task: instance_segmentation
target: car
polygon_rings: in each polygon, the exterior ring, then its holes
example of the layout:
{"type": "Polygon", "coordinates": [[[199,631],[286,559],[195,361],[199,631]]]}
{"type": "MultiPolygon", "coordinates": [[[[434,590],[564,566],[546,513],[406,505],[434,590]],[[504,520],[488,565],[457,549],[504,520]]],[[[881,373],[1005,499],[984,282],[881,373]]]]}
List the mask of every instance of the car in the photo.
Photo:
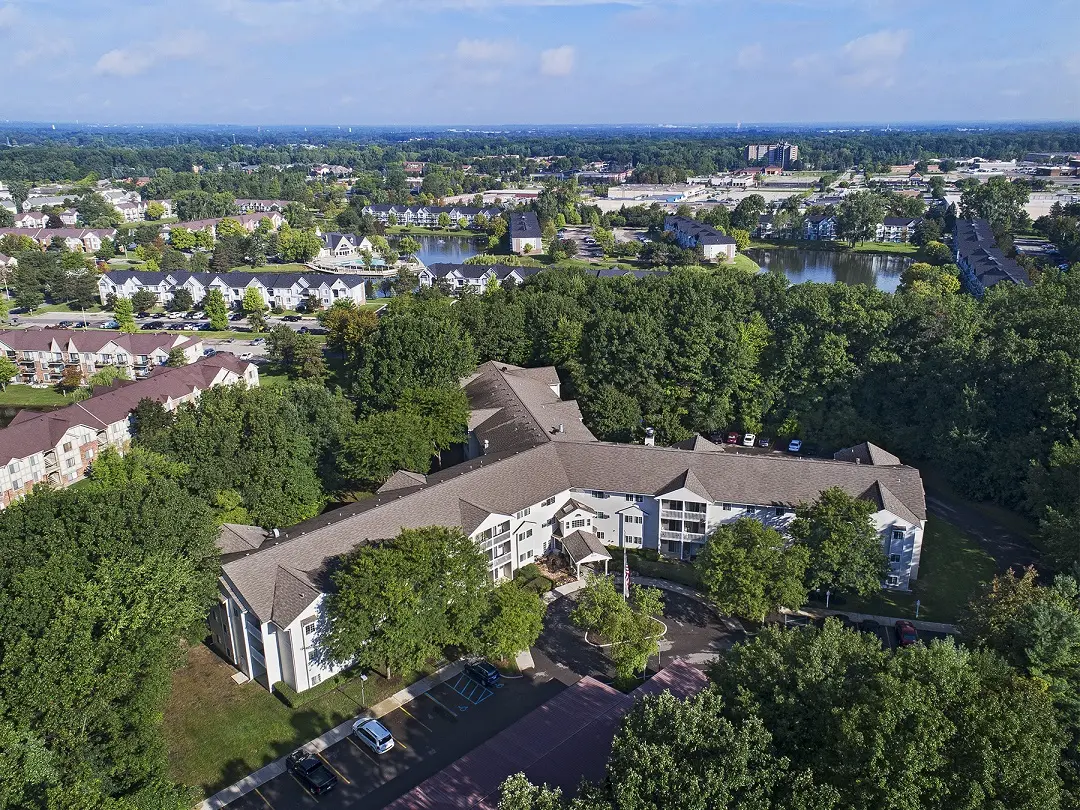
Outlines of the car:
{"type": "Polygon", "coordinates": [[[200,317],[194,310],[187,312],[184,317],[189,320],[194,320],[200,317]]]}
{"type": "Polygon", "coordinates": [[[58,328],[65,329],[72,328],[74,322],[65,320],[58,323],[58,328]]]}
{"type": "Polygon", "coordinates": [[[145,312],[140,312],[135,315],[136,319],[145,319],[151,317],[150,313],[143,311],[145,312]]]}
{"type": "Polygon", "coordinates": [[[894,625],[897,635],[899,646],[904,647],[914,645],[918,640],[918,633],[913,623],[907,620],[898,620],[894,625]]]}
{"type": "Polygon", "coordinates": [[[211,357],[217,354],[217,350],[213,348],[206,348],[203,352],[203,357],[211,357]]]}
{"type": "Polygon", "coordinates": [[[75,321],[73,324],[73,328],[80,329],[84,329],[89,326],[88,322],[84,321],[75,321]]]}
{"type": "Polygon", "coordinates": [[[208,322],[206,322],[199,325],[199,330],[204,331],[214,331],[214,328],[212,324],[208,322]]]}
{"type": "Polygon", "coordinates": [[[229,317],[229,321],[234,322],[238,321],[243,320],[245,316],[243,313],[238,312],[230,315],[229,317]]]}
{"type": "Polygon", "coordinates": [[[792,439],[789,443],[787,448],[788,452],[795,453],[800,453],[802,446],[802,441],[799,439],[792,439]]]}
{"type": "Polygon", "coordinates": [[[108,329],[115,329],[119,328],[120,324],[117,320],[109,320],[103,323],[103,328],[108,329]]]}
{"type": "Polygon", "coordinates": [[[725,440],[727,444],[737,444],[740,439],[740,434],[735,431],[731,431],[727,433],[725,440]]]}
{"type": "Polygon", "coordinates": [[[752,433],[746,433],[742,440],[742,445],[746,447],[754,447],[756,440],[756,436],[752,433]]]}
{"type": "Polygon", "coordinates": [[[164,323],[160,321],[148,321],[147,323],[143,324],[141,328],[144,330],[152,330],[161,329],[164,327],[164,323]]]}
{"type": "Polygon", "coordinates": [[[369,718],[363,718],[353,723],[353,731],[356,737],[376,754],[385,753],[393,748],[395,744],[392,734],[382,723],[375,719],[369,718]]]}
{"type": "Polygon", "coordinates": [[[302,320],[302,317],[299,315],[286,315],[282,316],[281,320],[287,322],[298,322],[302,320]]]}
{"type": "Polygon", "coordinates": [[[309,328],[305,326],[302,326],[298,331],[299,334],[308,334],[309,332],[309,328]]]}
{"type": "Polygon", "coordinates": [[[182,329],[186,331],[197,331],[199,328],[199,324],[192,322],[186,322],[182,325],[182,329]]]}
{"type": "Polygon", "coordinates": [[[491,663],[484,659],[479,659],[465,664],[464,671],[468,676],[481,685],[490,687],[497,683],[500,677],[500,673],[491,663]]]}
{"type": "Polygon", "coordinates": [[[286,761],[287,771],[295,777],[302,785],[308,791],[314,796],[319,796],[331,791],[337,784],[338,778],[319,758],[301,749],[296,751],[289,755],[286,761]]]}
{"type": "Polygon", "coordinates": [[[250,345],[260,345],[258,346],[264,345],[265,341],[265,339],[261,338],[256,338],[251,341],[250,345]]]}
{"type": "Polygon", "coordinates": [[[758,446],[762,448],[769,448],[771,445],[771,439],[767,437],[760,437],[758,440],[758,446]]]}
{"type": "Polygon", "coordinates": [[[248,361],[253,360],[254,356],[251,352],[246,352],[239,355],[240,360],[248,361]]]}

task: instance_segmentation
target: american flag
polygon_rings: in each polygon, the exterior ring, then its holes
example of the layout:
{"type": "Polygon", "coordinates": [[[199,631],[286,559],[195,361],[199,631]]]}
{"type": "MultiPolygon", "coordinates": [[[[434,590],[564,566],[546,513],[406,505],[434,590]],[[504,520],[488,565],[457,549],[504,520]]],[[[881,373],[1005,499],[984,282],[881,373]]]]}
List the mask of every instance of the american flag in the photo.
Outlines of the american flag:
{"type": "Polygon", "coordinates": [[[630,572],[627,559],[627,552],[624,546],[623,575],[623,594],[625,599],[629,600],[630,594],[630,572]]]}

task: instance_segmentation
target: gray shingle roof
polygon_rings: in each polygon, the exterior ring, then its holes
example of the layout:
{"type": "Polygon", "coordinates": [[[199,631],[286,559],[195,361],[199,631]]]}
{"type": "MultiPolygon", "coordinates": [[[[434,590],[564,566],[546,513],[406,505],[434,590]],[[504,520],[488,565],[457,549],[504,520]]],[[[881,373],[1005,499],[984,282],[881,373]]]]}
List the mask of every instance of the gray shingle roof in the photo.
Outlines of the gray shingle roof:
{"type": "Polygon", "coordinates": [[[702,452],[723,450],[720,446],[710,441],[699,434],[695,434],[694,437],[676,443],[670,446],[679,449],[697,451],[702,452]]]}
{"type": "Polygon", "coordinates": [[[834,460],[873,465],[898,465],[902,463],[898,457],[886,451],[882,448],[870,442],[865,442],[837,451],[834,455],[834,460]]]}
{"type": "Polygon", "coordinates": [[[219,550],[223,553],[233,553],[253,550],[258,548],[267,537],[267,532],[260,527],[239,524],[225,523],[220,526],[217,542],[219,550]]]}
{"type": "Polygon", "coordinates": [[[962,262],[967,264],[971,272],[985,288],[1004,281],[1008,281],[1025,286],[1032,286],[1031,280],[1026,270],[1013,259],[1007,257],[997,244],[991,227],[987,221],[982,219],[962,220],[957,219],[954,233],[954,248],[961,258],[962,262]]]}
{"type": "Polygon", "coordinates": [[[672,227],[685,234],[694,237],[700,245],[732,245],[736,244],[734,239],[723,234],[715,228],[687,217],[677,216],[666,216],[665,221],[665,227],[672,227]]]}
{"type": "Polygon", "coordinates": [[[593,556],[603,559],[611,559],[611,555],[601,541],[591,532],[577,530],[560,539],[563,549],[574,563],[580,563],[593,556]]]}
{"type": "Polygon", "coordinates": [[[524,212],[516,212],[508,215],[509,223],[509,230],[511,238],[533,238],[538,239],[542,238],[542,230],[538,220],[536,214],[530,211],[524,212]]]}

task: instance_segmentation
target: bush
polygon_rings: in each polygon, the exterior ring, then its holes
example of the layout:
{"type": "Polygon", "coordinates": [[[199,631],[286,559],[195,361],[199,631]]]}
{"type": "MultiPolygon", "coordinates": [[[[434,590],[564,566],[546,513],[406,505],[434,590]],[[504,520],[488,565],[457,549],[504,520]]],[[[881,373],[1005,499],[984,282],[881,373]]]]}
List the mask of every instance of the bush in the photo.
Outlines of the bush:
{"type": "Polygon", "coordinates": [[[523,587],[527,589],[534,590],[540,595],[550,592],[554,586],[552,581],[546,577],[542,576],[538,576],[526,582],[523,587]]]}
{"type": "Polygon", "coordinates": [[[514,575],[514,579],[524,582],[528,582],[542,575],[538,566],[534,563],[530,563],[518,569],[518,570],[514,575]]]}

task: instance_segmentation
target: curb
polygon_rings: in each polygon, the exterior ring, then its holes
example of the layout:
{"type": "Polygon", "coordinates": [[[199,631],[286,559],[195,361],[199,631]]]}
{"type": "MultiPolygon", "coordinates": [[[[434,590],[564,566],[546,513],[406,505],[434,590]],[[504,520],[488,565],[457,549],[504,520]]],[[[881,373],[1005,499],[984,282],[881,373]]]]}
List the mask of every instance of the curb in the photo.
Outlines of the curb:
{"type": "MultiPolygon", "coordinates": [[[[319,753],[348,737],[352,731],[352,725],[358,717],[379,718],[393,711],[460,672],[464,664],[458,661],[446,665],[431,675],[417,681],[316,738],[298,747],[311,753],[319,753]]],[[[285,773],[285,756],[257,770],[240,780],[209,797],[196,806],[197,810],[217,810],[249,793],[258,787],[285,773]]]]}

